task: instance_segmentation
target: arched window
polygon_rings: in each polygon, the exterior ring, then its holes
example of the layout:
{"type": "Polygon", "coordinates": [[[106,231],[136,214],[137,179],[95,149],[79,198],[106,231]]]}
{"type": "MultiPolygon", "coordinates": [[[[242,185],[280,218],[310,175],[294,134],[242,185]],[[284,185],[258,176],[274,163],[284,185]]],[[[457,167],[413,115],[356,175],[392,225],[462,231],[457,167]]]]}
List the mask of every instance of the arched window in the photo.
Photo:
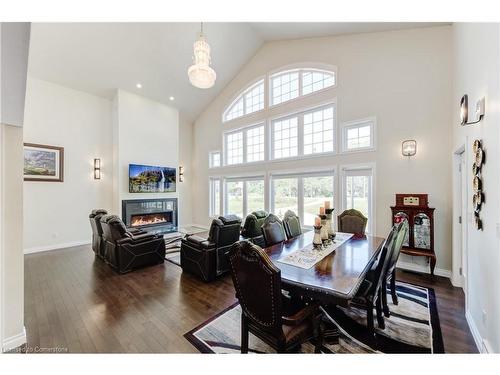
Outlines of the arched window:
{"type": "Polygon", "coordinates": [[[287,101],[330,87],[335,86],[336,80],[335,72],[321,69],[304,68],[278,72],[270,75],[270,99],[269,101],[271,106],[280,104],[287,101]]]}
{"type": "Polygon", "coordinates": [[[223,122],[229,121],[242,116],[248,114],[264,109],[264,79],[262,79],[257,82],[242,92],[231,104],[226,110],[223,115],[223,122]]]}

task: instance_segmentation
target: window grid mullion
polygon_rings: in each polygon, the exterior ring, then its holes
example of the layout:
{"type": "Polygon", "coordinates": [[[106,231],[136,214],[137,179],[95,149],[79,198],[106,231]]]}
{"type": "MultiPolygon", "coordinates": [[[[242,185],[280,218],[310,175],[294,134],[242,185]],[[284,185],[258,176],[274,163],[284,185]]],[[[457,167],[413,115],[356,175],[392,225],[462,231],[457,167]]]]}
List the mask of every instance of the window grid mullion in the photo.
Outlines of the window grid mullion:
{"type": "Polygon", "coordinates": [[[303,156],[304,154],[304,113],[298,115],[298,127],[297,132],[298,138],[297,143],[298,141],[298,156],[303,156]]]}

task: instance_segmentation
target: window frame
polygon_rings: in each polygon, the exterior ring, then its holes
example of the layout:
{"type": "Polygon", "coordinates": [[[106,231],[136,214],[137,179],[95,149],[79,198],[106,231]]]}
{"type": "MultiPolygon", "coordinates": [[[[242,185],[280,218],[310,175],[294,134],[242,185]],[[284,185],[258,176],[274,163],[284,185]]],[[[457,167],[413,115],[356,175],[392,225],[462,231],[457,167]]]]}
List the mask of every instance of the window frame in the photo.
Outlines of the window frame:
{"type": "Polygon", "coordinates": [[[268,119],[269,125],[269,143],[268,162],[277,162],[291,160],[296,160],[312,158],[324,156],[332,156],[337,154],[338,133],[337,116],[337,98],[309,107],[295,110],[282,115],[272,117],[268,119]],[[329,106],[333,107],[333,150],[325,152],[308,154],[304,154],[304,116],[307,114],[328,108],[329,106]],[[293,117],[298,117],[298,152],[297,156],[292,156],[284,158],[274,158],[274,122],[293,117]]]}
{"type": "Polygon", "coordinates": [[[226,106],[222,114],[222,123],[226,123],[249,116],[250,116],[263,111],[267,109],[267,103],[266,76],[262,76],[257,79],[248,85],[247,85],[245,89],[239,92],[235,96],[228,106],[226,106]],[[263,108],[252,112],[247,113],[246,97],[245,97],[248,93],[261,84],[262,82],[263,88],[263,108]],[[235,117],[230,119],[226,119],[227,115],[233,107],[241,98],[243,101],[243,115],[235,117]]]}
{"type": "MultiPolygon", "coordinates": [[[[333,177],[332,190],[333,195],[332,198],[333,207],[337,206],[336,198],[337,184],[338,179],[337,172],[337,167],[332,168],[323,168],[315,170],[282,172],[272,173],[269,176],[269,208],[271,212],[275,212],[274,187],[274,180],[296,178],[298,179],[297,188],[298,193],[297,196],[298,212],[296,212],[300,220],[301,227],[307,229],[312,229],[314,226],[305,225],[304,218],[304,185],[303,180],[304,178],[319,177],[333,177]]],[[[333,216],[331,220],[335,220],[333,216]]],[[[336,216],[335,211],[334,212],[334,216],[336,216]]]]}
{"type": "MultiPolygon", "coordinates": [[[[264,197],[263,195],[264,203],[266,207],[266,176],[263,174],[262,175],[234,176],[224,177],[223,182],[223,208],[222,212],[226,215],[231,214],[227,211],[228,207],[227,182],[243,182],[242,201],[243,204],[242,209],[243,215],[242,220],[249,214],[248,209],[248,205],[247,198],[248,200],[247,185],[247,181],[262,181],[264,184],[264,197]]],[[[267,209],[264,207],[261,209],[267,209]]]]}
{"type": "Polygon", "coordinates": [[[233,129],[223,132],[223,160],[221,166],[228,167],[245,165],[249,165],[257,163],[261,163],[266,162],[267,158],[267,126],[266,121],[261,121],[244,127],[233,129]],[[263,142],[264,148],[264,152],[263,159],[255,161],[247,162],[247,138],[248,140],[247,132],[258,127],[263,127],[263,134],[264,138],[263,142]],[[243,157],[241,163],[228,164],[228,148],[227,139],[228,135],[240,132],[242,133],[242,145],[243,157]]]}
{"type": "Polygon", "coordinates": [[[364,118],[340,123],[341,143],[341,153],[350,153],[365,152],[376,151],[376,138],[377,120],[375,116],[364,118]],[[360,147],[353,149],[348,149],[347,145],[348,141],[347,136],[349,129],[363,127],[370,122],[370,146],[364,147],[360,147]]]}
{"type": "Polygon", "coordinates": [[[368,224],[366,232],[371,235],[375,235],[376,221],[376,208],[375,201],[376,193],[375,189],[376,185],[376,167],[375,163],[368,163],[364,164],[352,164],[340,166],[340,207],[342,207],[341,212],[345,211],[347,207],[346,176],[366,176],[369,174],[361,174],[365,171],[369,171],[371,176],[369,189],[368,216],[368,224]],[[356,174],[357,171],[360,174],[356,174]]]}
{"type": "Polygon", "coordinates": [[[215,168],[219,168],[223,166],[222,154],[221,150],[214,150],[209,152],[209,168],[211,169],[215,168]],[[214,166],[213,160],[213,156],[216,154],[219,154],[219,164],[218,166],[214,166]]]}
{"type": "Polygon", "coordinates": [[[337,88],[338,84],[338,78],[337,67],[332,65],[323,65],[319,67],[320,64],[300,64],[298,65],[294,65],[274,70],[268,73],[267,78],[267,103],[268,109],[274,108],[278,106],[320,93],[324,91],[337,88]],[[291,72],[298,72],[299,75],[298,80],[298,88],[299,92],[297,97],[279,103],[273,104],[272,79],[291,72]],[[321,72],[333,74],[334,84],[306,94],[303,93],[303,72],[314,72],[321,72]]]}

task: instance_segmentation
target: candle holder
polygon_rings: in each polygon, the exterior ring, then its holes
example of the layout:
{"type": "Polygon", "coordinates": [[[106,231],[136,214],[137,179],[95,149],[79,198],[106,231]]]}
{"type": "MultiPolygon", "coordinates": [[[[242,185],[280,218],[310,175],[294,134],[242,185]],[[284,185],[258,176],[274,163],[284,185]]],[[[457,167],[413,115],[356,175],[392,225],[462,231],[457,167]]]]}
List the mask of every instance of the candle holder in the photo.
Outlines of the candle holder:
{"type": "Polygon", "coordinates": [[[327,243],[330,241],[328,232],[327,221],[327,216],[325,215],[319,215],[319,216],[321,220],[321,230],[320,234],[321,236],[321,240],[324,242],[322,243],[327,243]]]}
{"type": "Polygon", "coordinates": [[[313,245],[316,249],[317,248],[321,247],[323,242],[322,241],[321,233],[322,231],[322,227],[321,225],[319,226],[314,226],[314,230],[313,245]]]}
{"type": "Polygon", "coordinates": [[[333,227],[332,219],[332,215],[334,210],[333,208],[329,208],[325,210],[327,218],[327,229],[329,238],[333,240],[334,239],[336,235],[335,231],[333,227]]]}

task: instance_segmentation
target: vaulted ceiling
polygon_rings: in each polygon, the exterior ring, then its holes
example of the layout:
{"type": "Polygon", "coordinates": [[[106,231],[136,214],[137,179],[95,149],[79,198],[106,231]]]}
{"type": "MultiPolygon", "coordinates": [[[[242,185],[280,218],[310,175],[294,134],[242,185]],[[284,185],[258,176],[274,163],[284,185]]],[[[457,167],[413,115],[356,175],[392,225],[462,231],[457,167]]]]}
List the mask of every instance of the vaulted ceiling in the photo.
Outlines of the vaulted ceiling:
{"type": "Polygon", "coordinates": [[[176,107],[187,121],[193,121],[201,112],[219,93],[265,42],[284,39],[292,39],[431,26],[440,24],[422,23],[204,23],[204,30],[212,49],[212,64],[217,73],[217,81],[213,88],[206,90],[197,89],[190,85],[187,76],[187,68],[192,62],[192,45],[201,26],[196,23],[32,23],[28,75],[100,96],[111,98],[118,87],[176,107]],[[136,87],[136,83],[141,83],[141,90],[136,87]],[[168,100],[171,96],[175,97],[174,101],[168,100]]]}

